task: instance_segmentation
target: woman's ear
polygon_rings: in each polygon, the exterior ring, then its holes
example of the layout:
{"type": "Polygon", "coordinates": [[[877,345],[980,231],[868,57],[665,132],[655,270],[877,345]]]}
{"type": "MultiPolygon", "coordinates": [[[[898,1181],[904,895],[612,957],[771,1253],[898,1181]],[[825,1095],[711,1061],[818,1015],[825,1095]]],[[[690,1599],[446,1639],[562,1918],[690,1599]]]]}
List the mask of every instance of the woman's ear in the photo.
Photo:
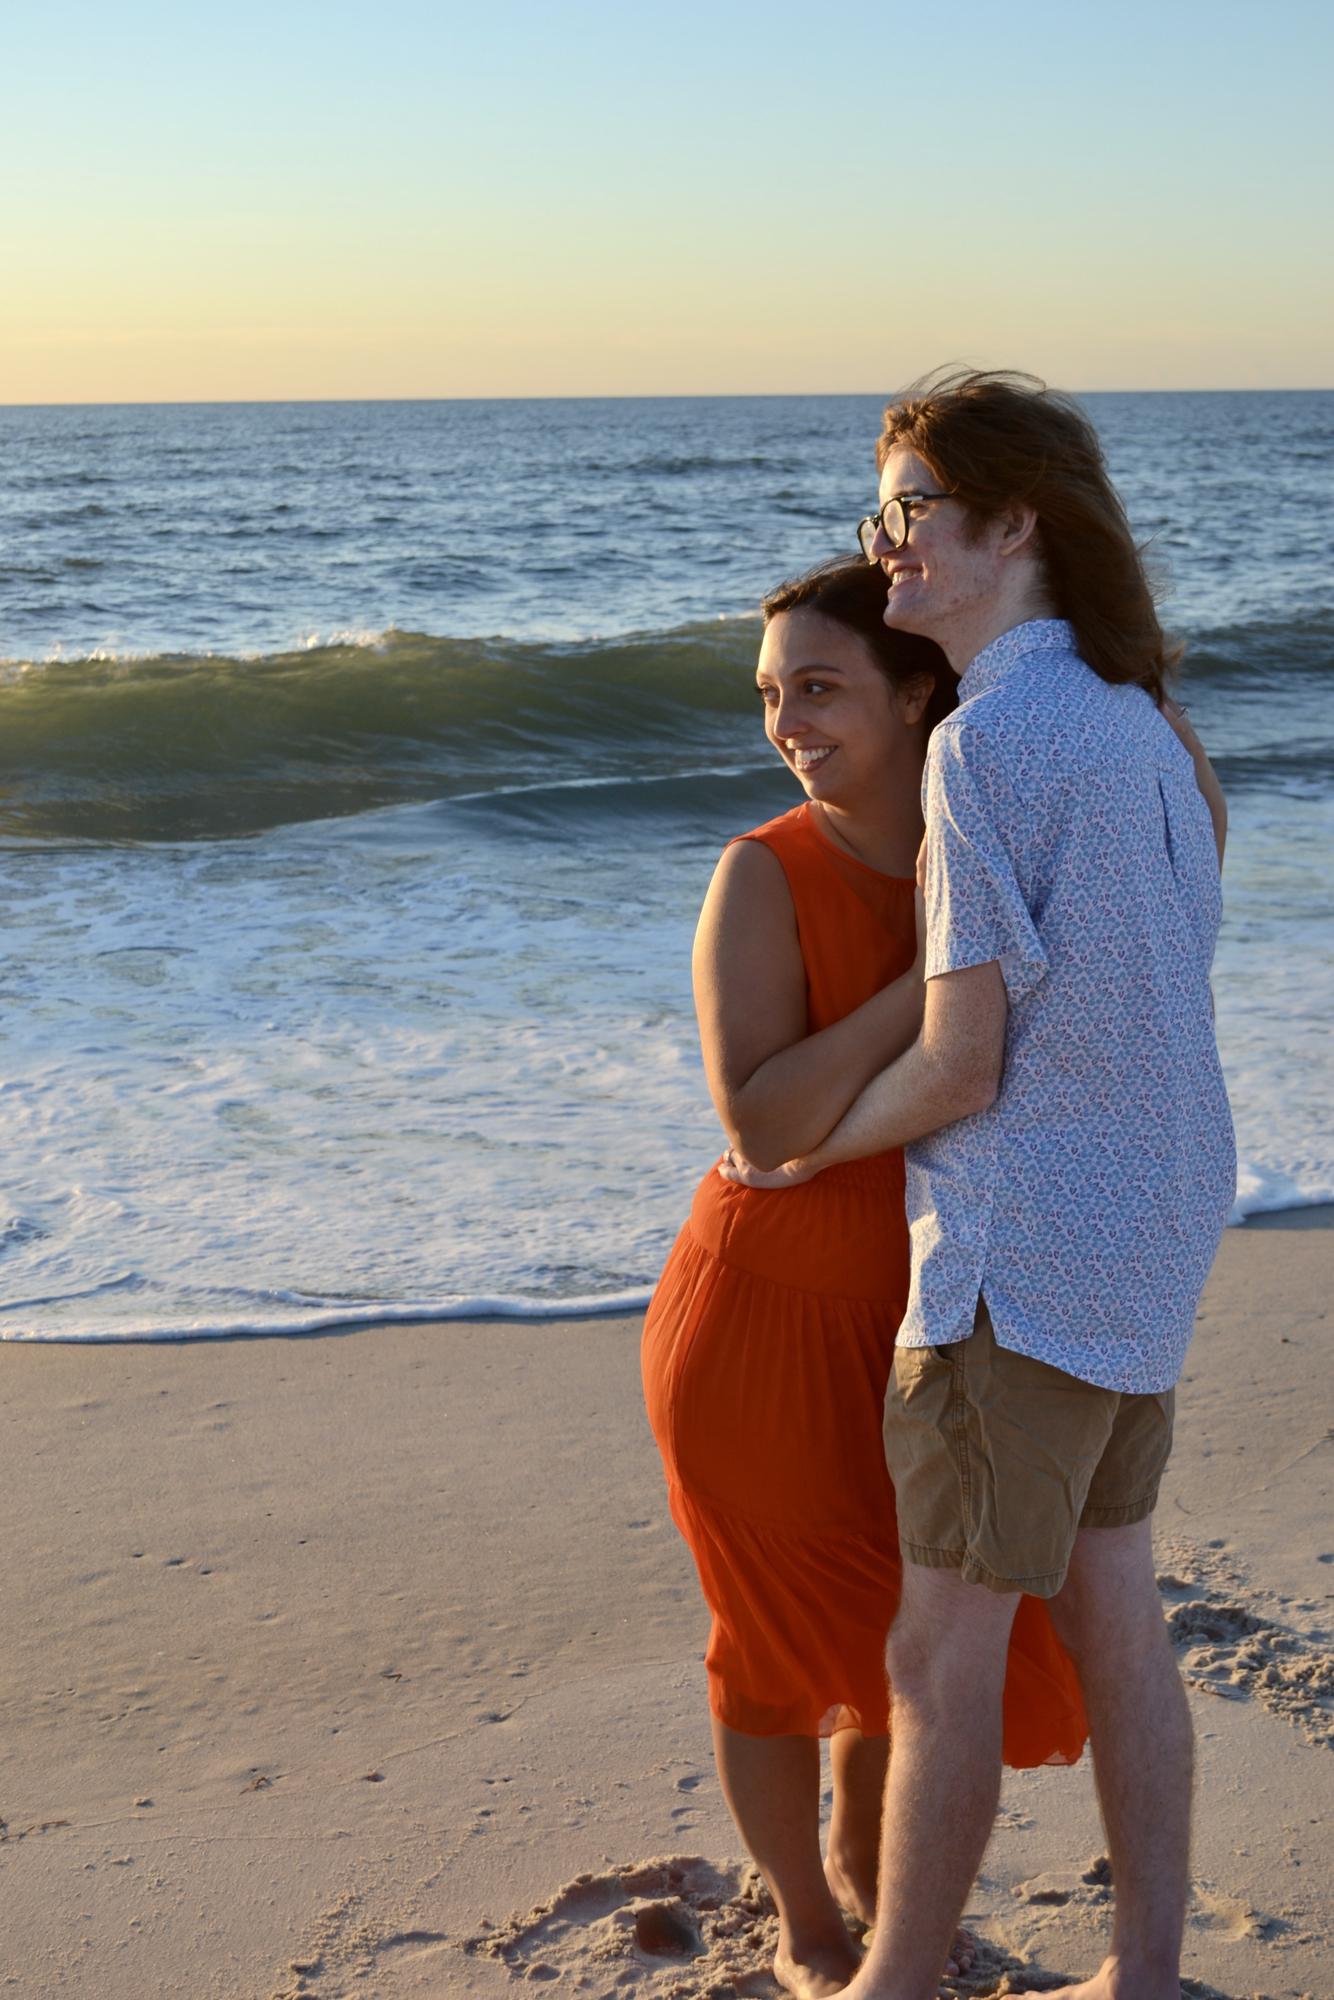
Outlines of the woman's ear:
{"type": "Polygon", "coordinates": [[[934,677],[929,674],[919,674],[897,686],[896,695],[900,716],[905,726],[913,727],[923,719],[929,706],[936,687],[934,677]]]}

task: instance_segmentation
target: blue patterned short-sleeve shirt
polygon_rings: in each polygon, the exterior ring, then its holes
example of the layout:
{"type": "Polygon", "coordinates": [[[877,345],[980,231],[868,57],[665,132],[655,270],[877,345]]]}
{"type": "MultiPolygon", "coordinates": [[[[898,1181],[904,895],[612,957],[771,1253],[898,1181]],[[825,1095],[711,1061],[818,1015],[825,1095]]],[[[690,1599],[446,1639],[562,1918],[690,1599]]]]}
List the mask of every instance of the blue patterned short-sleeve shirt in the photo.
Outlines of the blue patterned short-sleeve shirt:
{"type": "Polygon", "coordinates": [[[1123,1391],[1163,1392],[1179,1377],[1198,1301],[1235,1195],[1234,1139],[1214,1031],[1208,978],[1222,905],[1212,825],[1188,753],[1142,690],[1105,683],[1077,654],[1069,624],[1049,619],[1018,626],[984,649],[961,678],[959,707],[932,734],[924,784],[927,837],[927,978],[998,960],[1010,1000],[1003,1077],[994,1105],[909,1146],[907,1194],[912,1240],[912,1291],[899,1342],[914,1347],[966,1338],[983,1294],[1000,1344],[1095,1384],[1123,1391]]]}

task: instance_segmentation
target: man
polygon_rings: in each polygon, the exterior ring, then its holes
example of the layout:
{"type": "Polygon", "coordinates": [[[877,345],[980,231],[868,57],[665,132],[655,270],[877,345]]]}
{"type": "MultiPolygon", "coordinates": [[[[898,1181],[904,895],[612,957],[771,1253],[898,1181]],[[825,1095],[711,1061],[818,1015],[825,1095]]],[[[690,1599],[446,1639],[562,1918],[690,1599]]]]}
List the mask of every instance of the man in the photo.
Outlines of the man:
{"type": "Polygon", "coordinates": [[[990,1833],[999,1791],[1001,1700],[1008,1636],[1021,1591],[1043,1596],[1079,1667],[1117,1898],[1109,1957],[1068,2000],[1176,2000],[1187,1881],[1193,1736],[1155,1585],[1150,1521],[1171,1440],[1172,1394],[1236,1183],[1232,1131],[1214,1038],[1208,976],[1220,913],[1218,854],[1191,756],[1160,711],[1169,660],[1137,552],[1087,418],[1028,377],[961,375],[918,388],[885,412],[879,514],[861,525],[863,550],[888,576],[887,623],[937,640],[960,678],[959,707],[933,734],[925,776],[927,986],[919,1041],[870,1085],[815,1153],[770,1176],[735,1168],[751,1184],[784,1185],[834,1163],[907,1144],[914,1275],[886,1412],[886,1448],[898,1502],[905,1585],[887,1656],[895,1706],[876,1932],[848,2000],[931,2000],[990,1833]]]}

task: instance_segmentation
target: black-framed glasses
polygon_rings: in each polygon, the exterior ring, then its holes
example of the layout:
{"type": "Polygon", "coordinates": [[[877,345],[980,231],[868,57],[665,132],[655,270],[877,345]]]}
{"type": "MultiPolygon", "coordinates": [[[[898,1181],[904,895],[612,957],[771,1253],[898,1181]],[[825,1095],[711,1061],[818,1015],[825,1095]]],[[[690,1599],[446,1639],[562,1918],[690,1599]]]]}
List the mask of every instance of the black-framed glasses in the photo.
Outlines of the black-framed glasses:
{"type": "Polygon", "coordinates": [[[858,525],[858,539],[861,550],[868,563],[875,563],[880,559],[872,553],[872,546],[878,530],[883,532],[891,551],[896,551],[906,544],[910,528],[912,510],[922,503],[954,497],[946,493],[911,492],[896,496],[885,502],[878,512],[865,517],[858,525]]]}

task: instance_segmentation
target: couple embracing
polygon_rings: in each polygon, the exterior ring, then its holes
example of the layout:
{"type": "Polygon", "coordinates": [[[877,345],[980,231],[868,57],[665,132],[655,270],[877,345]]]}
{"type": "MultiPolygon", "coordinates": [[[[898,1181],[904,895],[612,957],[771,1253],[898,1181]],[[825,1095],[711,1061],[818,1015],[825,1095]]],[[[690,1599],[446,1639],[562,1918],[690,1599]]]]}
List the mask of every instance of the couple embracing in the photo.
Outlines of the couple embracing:
{"type": "Polygon", "coordinates": [[[644,1385],[676,1521],[691,1549],[713,1618],[707,1661],[716,1757],[726,1801],[779,1909],[778,1978],[797,1996],[930,2000],[945,1969],[967,1969],[973,1942],[957,1928],[993,1824],[1002,1766],[1074,1761],[1090,1739],[1118,1901],[1108,1958],[1077,1994],[1088,2000],[1178,2000],[1192,1777],[1191,1726],[1154,1583],[1150,1522],[1171,1442],[1174,1388],[1234,1189],[1233,1136],[1215,1044],[1208,976],[1219,919],[1224,803],[1201,747],[1164,687],[1171,662],[1134,541],[1085,415],[1028,377],[967,374],[932,381],[890,405],[879,442],[880,506],[858,531],[865,560],[836,561],[768,597],[757,679],[769,739],[804,787],[806,802],[725,849],[695,940],[695,993],[708,1081],[731,1146],[698,1191],[645,1322],[644,1385]],[[834,1788],[826,1852],[819,1834],[819,1738],[829,1736],[834,1788]],[[875,1927],[862,1959],[843,1912],[875,1927]]]}

